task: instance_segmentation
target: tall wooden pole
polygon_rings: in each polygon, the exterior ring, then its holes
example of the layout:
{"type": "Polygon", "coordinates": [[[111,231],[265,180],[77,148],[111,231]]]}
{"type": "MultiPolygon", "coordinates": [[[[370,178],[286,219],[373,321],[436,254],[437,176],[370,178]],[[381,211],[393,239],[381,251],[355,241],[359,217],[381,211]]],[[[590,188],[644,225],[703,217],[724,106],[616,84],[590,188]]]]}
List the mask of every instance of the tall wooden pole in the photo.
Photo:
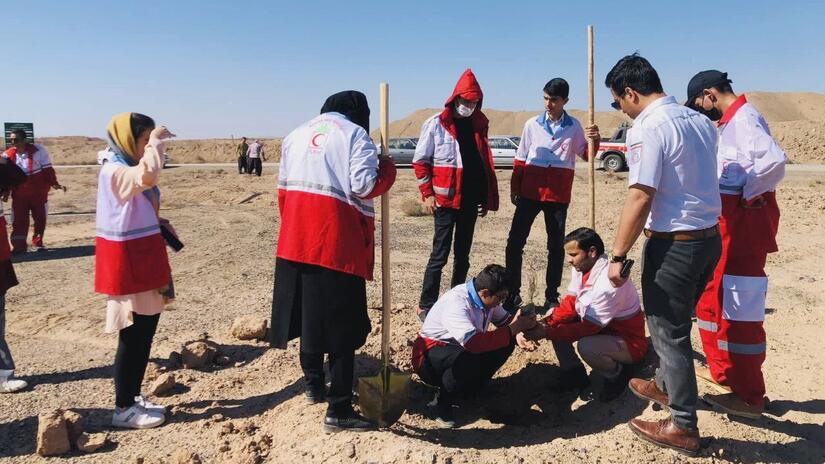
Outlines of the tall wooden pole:
{"type": "MultiPolygon", "coordinates": [[[[391,311],[391,287],[390,264],[390,226],[389,191],[381,195],[381,261],[382,283],[382,342],[381,347],[382,353],[383,371],[387,371],[389,367],[390,323],[391,311]]],[[[380,119],[381,153],[385,155],[389,154],[388,146],[389,134],[389,109],[388,102],[389,90],[388,83],[382,82],[380,86],[380,119]]],[[[390,382],[384,382],[388,386],[390,382]]]]}
{"type": "MultiPolygon", "coordinates": [[[[588,116],[588,122],[591,126],[595,124],[594,91],[594,43],[593,26],[589,24],[587,28],[588,42],[588,73],[589,93],[588,116]]],[[[595,230],[595,155],[595,143],[592,139],[588,138],[588,168],[589,174],[590,228],[595,230]]]]}

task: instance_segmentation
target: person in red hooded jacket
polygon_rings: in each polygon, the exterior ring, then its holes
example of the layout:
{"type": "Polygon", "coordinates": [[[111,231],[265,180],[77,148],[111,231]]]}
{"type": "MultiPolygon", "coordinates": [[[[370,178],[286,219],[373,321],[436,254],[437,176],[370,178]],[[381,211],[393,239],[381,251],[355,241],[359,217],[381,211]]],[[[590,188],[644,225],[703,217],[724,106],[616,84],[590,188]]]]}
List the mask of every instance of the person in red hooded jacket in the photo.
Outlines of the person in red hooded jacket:
{"type": "Polygon", "coordinates": [[[438,297],[442,270],[448,259],[451,245],[454,251],[454,264],[451,282],[451,288],[465,282],[470,265],[469,257],[476,219],[498,209],[498,191],[492,155],[487,137],[489,121],[482,111],[483,93],[471,69],[466,69],[462,75],[440,113],[428,119],[423,125],[413,160],[413,166],[425,207],[435,217],[433,247],[424,275],[418,311],[419,318],[423,321],[427,312],[435,303],[438,297]]]}
{"type": "Polygon", "coordinates": [[[13,219],[11,237],[12,253],[24,253],[27,249],[27,239],[30,213],[34,223],[34,232],[31,245],[39,249],[44,248],[43,237],[46,225],[48,195],[50,188],[63,188],[58,182],[47,151],[43,146],[27,142],[27,134],[22,130],[14,130],[9,138],[13,145],[2,155],[21,168],[27,176],[27,181],[11,190],[13,219]]]}

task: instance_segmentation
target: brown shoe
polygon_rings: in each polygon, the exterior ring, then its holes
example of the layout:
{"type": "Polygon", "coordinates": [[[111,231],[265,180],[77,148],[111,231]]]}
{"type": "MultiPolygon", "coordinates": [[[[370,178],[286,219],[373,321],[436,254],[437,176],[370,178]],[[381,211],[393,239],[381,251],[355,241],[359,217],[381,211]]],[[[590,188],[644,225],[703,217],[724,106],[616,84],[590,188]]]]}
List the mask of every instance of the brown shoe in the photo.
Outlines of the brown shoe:
{"type": "Polygon", "coordinates": [[[674,424],[670,418],[657,421],[645,421],[637,418],[629,421],[628,425],[635,434],[644,440],[656,445],[670,448],[690,456],[695,456],[698,452],[700,448],[700,438],[698,430],[693,430],[683,429],[674,424]]]}
{"type": "Polygon", "coordinates": [[[646,380],[638,378],[634,378],[629,381],[628,386],[631,392],[642,399],[656,403],[665,408],[668,408],[669,400],[667,394],[661,391],[656,384],[654,380],[646,380]]]}
{"type": "Polygon", "coordinates": [[[732,391],[730,387],[723,385],[719,384],[713,377],[711,373],[707,367],[697,365],[695,368],[695,372],[696,378],[705,382],[706,384],[715,389],[720,393],[729,393],[732,391]]]}
{"type": "Polygon", "coordinates": [[[707,394],[703,396],[703,400],[720,409],[730,415],[754,419],[760,418],[764,412],[764,405],[756,406],[748,403],[733,393],[727,393],[725,394],[707,394]]]}

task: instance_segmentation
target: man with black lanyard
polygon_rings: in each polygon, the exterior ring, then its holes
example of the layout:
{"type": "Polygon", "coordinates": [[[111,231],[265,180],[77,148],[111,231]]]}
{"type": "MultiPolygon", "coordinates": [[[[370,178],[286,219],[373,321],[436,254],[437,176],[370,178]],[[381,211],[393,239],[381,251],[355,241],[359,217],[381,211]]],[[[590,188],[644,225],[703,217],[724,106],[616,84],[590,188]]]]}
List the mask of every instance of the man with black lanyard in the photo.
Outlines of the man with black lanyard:
{"type": "Polygon", "coordinates": [[[675,98],[664,94],[658,74],[646,59],[634,54],[620,59],[604,80],[614,99],[613,106],[634,119],[634,124],[628,133],[629,192],[621,214],[619,226],[610,257],[609,278],[617,288],[627,279],[621,276],[622,264],[642,230],[647,238],[643,250],[642,287],[644,311],[654,347],[661,361],[654,380],[630,379],[629,388],[637,396],[669,408],[671,417],[660,421],[631,420],[628,424],[633,432],[646,441],[690,455],[698,453],[700,442],[696,411],[698,395],[692,357],[691,332],[693,310],[720,257],[722,246],[717,224],[721,209],[716,170],[717,131],[709,119],[677,102],[675,98]]]}

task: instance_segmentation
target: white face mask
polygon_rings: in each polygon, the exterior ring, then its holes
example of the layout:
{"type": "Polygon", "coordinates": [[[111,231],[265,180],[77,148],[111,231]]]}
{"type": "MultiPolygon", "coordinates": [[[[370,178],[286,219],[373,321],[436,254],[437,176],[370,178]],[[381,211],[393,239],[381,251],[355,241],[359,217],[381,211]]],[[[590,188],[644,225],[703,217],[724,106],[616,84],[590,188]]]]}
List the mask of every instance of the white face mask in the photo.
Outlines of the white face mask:
{"type": "Polygon", "coordinates": [[[455,103],[455,108],[456,112],[459,116],[463,118],[470,117],[473,113],[476,107],[476,103],[471,103],[471,106],[464,105],[457,100],[455,103]]]}

